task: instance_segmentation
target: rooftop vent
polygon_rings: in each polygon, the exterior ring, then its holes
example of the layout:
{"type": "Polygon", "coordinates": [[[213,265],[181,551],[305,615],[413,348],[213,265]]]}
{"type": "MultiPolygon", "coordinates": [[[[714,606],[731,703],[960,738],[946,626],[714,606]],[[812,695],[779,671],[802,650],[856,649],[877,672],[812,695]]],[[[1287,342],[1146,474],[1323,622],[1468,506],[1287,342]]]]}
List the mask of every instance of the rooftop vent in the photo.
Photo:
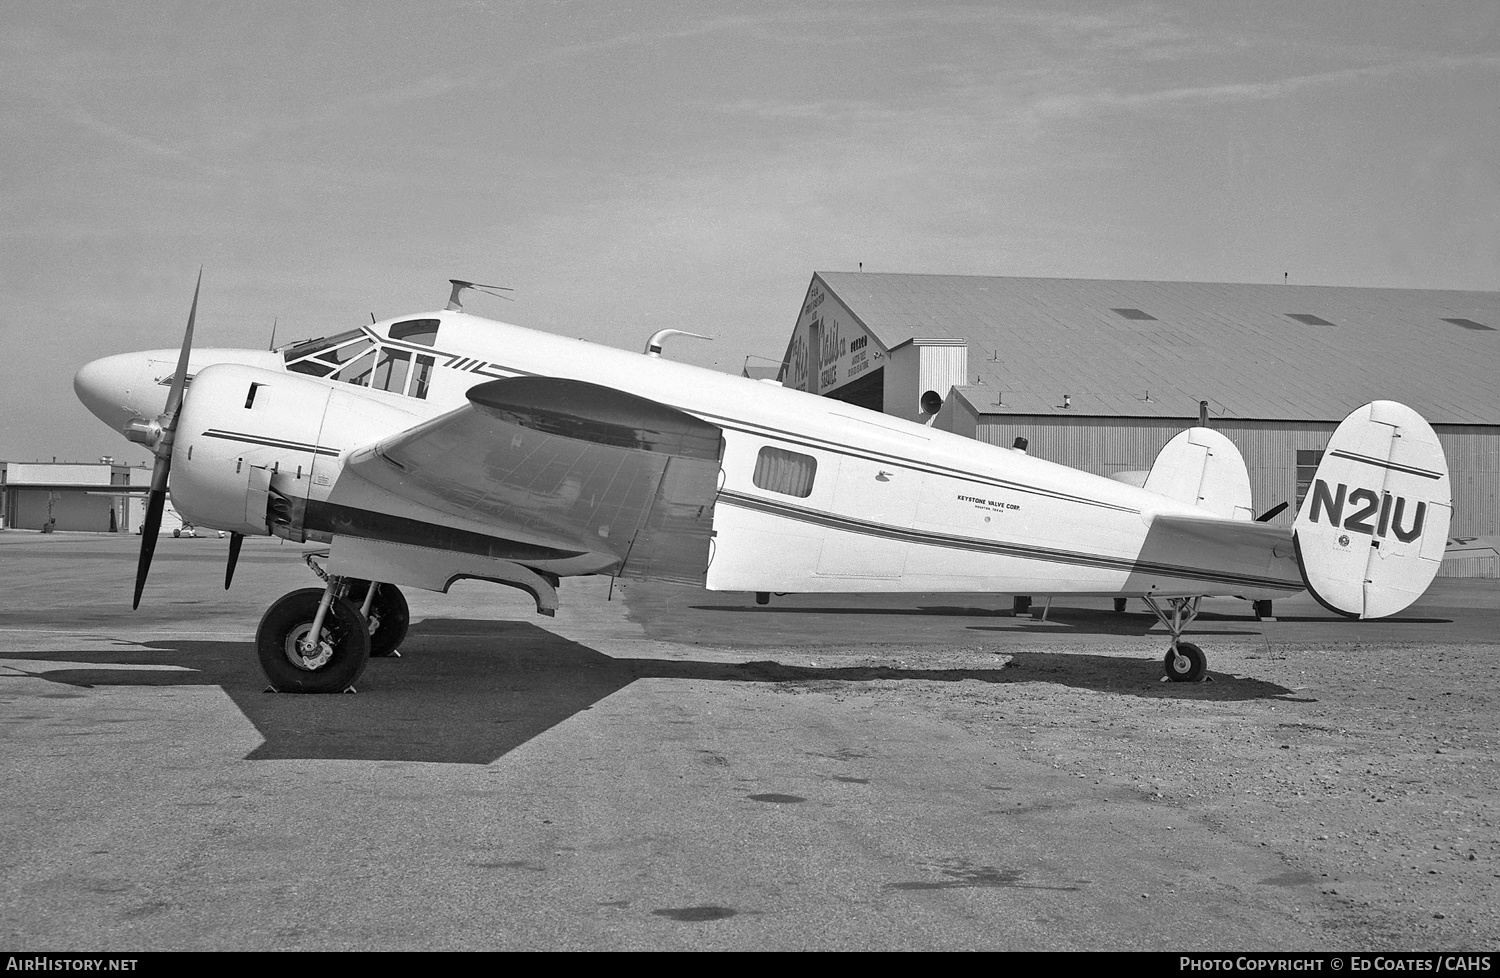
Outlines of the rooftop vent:
{"type": "Polygon", "coordinates": [[[1315,315],[1298,313],[1286,313],[1287,317],[1307,325],[1320,326],[1334,326],[1335,324],[1315,315]]]}
{"type": "Polygon", "coordinates": [[[1473,330],[1494,331],[1494,328],[1472,320],[1463,318],[1446,318],[1442,321],[1468,329],[1473,330]]]}
{"type": "Polygon", "coordinates": [[[1147,321],[1156,321],[1156,317],[1150,315],[1142,310],[1133,308],[1113,308],[1111,311],[1128,320],[1147,321]]]}

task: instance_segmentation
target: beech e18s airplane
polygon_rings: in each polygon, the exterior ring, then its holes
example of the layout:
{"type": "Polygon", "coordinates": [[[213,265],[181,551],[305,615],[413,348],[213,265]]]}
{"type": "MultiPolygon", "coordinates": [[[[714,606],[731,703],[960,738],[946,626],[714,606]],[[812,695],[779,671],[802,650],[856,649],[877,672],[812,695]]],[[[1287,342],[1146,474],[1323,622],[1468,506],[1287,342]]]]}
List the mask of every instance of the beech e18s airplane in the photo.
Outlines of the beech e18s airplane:
{"type": "Polygon", "coordinates": [[[327,545],[307,557],[324,586],[293,591],[270,606],[257,629],[258,656],[275,690],[334,693],[352,688],[371,655],[391,655],[406,633],[407,607],[399,585],[442,591],[466,577],[529,591],[540,614],[553,615],[562,576],[604,575],[683,582],[719,591],[774,592],[982,592],[1141,598],[1170,632],[1166,676],[1184,682],[1205,676],[1206,656],[1182,637],[1206,595],[1265,600],[1307,589],[1327,608],[1354,619],[1392,616],[1424,593],[1443,558],[1452,504],[1446,460],[1432,428],[1410,408],[1388,400],[1357,407],[1335,431],[1292,528],[1255,520],[1244,460],[1226,436],[1201,426],[1182,431],[1161,450],[1142,486],[1095,475],[820,396],[661,359],[659,333],[643,355],[465,315],[456,281],[448,307],[265,351],[191,348],[197,289],[181,349],[107,356],[80,369],[74,388],[91,413],[156,455],[133,600],[140,604],[169,480],[174,506],[195,525],[231,533],[227,587],[245,534],[327,545]]]}

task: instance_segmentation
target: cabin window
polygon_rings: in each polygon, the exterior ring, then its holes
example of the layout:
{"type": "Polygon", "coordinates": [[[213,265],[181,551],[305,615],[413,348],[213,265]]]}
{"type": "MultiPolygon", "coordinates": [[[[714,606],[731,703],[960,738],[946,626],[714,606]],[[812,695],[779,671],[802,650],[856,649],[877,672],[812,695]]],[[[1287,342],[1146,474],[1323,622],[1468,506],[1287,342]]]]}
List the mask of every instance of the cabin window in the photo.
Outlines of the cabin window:
{"type": "Polygon", "coordinates": [[[377,360],[372,387],[377,389],[399,393],[404,393],[411,360],[411,352],[382,347],[377,360]]]}
{"type": "Polygon", "coordinates": [[[389,335],[392,340],[399,340],[409,343],[430,346],[434,346],[436,337],[440,323],[438,319],[422,319],[406,321],[395,324],[390,328],[389,335]]]}
{"type": "Polygon", "coordinates": [[[1296,450],[1296,507],[1300,511],[1302,504],[1312,485],[1318,467],[1322,460],[1324,452],[1320,450],[1296,450]]]}
{"type": "Polygon", "coordinates": [[[435,358],[431,356],[419,355],[416,359],[416,366],[409,395],[418,399],[425,399],[429,389],[432,371],[435,363],[435,358]]]}
{"type": "Polygon", "coordinates": [[[753,476],[753,484],[759,488],[802,498],[809,496],[812,490],[817,464],[816,459],[807,455],[764,446],[759,452],[753,476]]]}

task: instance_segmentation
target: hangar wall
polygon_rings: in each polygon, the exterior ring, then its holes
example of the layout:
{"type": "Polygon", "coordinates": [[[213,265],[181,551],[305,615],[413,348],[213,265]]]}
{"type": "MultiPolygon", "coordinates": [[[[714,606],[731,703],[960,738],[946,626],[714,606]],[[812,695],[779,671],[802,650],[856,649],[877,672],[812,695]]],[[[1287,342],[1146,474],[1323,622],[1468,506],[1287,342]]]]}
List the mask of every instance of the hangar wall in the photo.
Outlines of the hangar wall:
{"type": "Polygon", "coordinates": [[[39,530],[51,519],[56,521],[54,525],[58,529],[104,532],[118,531],[123,514],[116,506],[124,498],[65,489],[18,488],[13,491],[10,501],[8,528],[39,530]],[[115,526],[111,527],[111,513],[114,509],[115,526]]]}
{"type": "Polygon", "coordinates": [[[934,338],[913,340],[897,347],[888,354],[892,369],[886,370],[885,387],[886,413],[921,422],[928,420],[921,410],[921,397],[930,390],[947,399],[950,389],[967,383],[968,363],[968,344],[962,340],[934,338]]]}

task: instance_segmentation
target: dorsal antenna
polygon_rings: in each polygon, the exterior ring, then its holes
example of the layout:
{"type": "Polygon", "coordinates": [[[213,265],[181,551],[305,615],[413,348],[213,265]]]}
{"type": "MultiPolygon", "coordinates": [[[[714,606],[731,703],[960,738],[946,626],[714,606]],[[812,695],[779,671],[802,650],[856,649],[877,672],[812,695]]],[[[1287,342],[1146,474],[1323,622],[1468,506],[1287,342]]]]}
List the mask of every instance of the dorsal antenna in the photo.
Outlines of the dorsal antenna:
{"type": "Polygon", "coordinates": [[[472,282],[454,279],[450,279],[452,290],[445,311],[462,312],[461,293],[467,289],[472,289],[501,298],[514,301],[512,297],[498,294],[502,292],[514,291],[510,287],[477,284],[472,282]]]}

